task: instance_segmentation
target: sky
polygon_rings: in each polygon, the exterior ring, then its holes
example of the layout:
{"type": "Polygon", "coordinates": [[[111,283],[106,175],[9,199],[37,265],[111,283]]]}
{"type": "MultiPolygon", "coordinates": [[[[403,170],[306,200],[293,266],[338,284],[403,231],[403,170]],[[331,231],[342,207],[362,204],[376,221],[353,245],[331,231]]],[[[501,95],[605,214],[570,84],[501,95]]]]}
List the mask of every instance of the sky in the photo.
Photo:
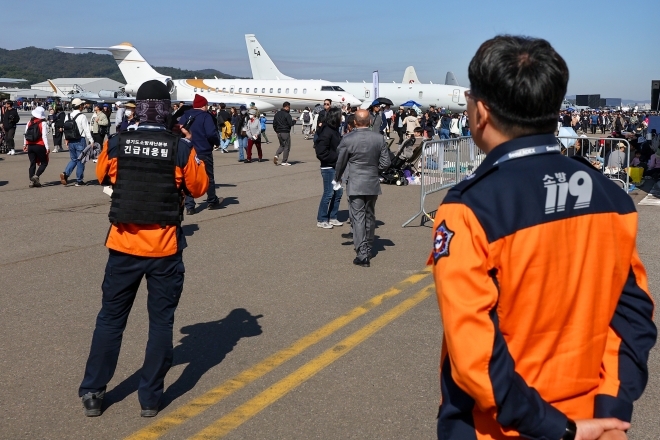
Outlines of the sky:
{"type": "MultiPolygon", "coordinates": [[[[406,66],[413,65],[421,82],[444,83],[446,71],[453,71],[461,86],[469,86],[466,68],[481,43],[499,34],[525,35],[547,39],[564,58],[571,69],[567,95],[600,93],[601,97],[650,100],[651,81],[660,79],[660,25],[657,19],[660,9],[657,0],[617,1],[462,0],[458,2],[438,1],[353,1],[337,0],[331,2],[278,0],[237,2],[202,0],[188,2],[165,0],[115,0],[109,3],[96,0],[68,0],[65,8],[60,1],[32,0],[29,8],[48,20],[41,32],[34,32],[34,24],[25,32],[5,28],[0,37],[0,48],[11,49],[33,46],[47,48],[58,46],[108,46],[124,42],[132,43],[150,64],[188,69],[213,68],[232,75],[247,77],[251,75],[244,34],[253,33],[283,74],[302,79],[323,79],[336,82],[353,81],[371,81],[372,71],[378,70],[381,82],[401,81],[406,66]]],[[[2,7],[4,17],[25,17],[25,5],[20,2],[7,2],[2,7]]]]}

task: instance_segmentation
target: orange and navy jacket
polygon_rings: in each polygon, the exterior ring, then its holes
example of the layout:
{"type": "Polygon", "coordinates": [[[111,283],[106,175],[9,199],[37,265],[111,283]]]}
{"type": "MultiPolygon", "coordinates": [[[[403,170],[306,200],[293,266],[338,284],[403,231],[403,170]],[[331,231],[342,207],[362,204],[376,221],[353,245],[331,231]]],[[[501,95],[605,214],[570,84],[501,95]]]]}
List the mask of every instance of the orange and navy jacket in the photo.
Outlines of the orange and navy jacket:
{"type": "Polygon", "coordinates": [[[434,246],[429,261],[433,269],[444,332],[440,371],[442,397],[438,420],[439,439],[501,439],[512,437],[558,440],[566,433],[567,419],[616,417],[630,422],[634,401],[640,397],[647,383],[647,357],[658,336],[652,318],[654,305],[648,291],[647,276],[636,250],[637,214],[630,196],[590,166],[561,155],[554,135],[534,135],[507,141],[491,151],[472,176],[449,191],[436,214],[434,225],[434,246]],[[541,147],[542,154],[530,154],[534,147],[541,147]]]}
{"type": "MultiPolygon", "coordinates": [[[[163,228],[159,225],[140,225],[119,223],[118,225],[111,225],[106,241],[106,246],[111,249],[132,255],[150,257],[160,257],[172,255],[183,250],[186,246],[185,237],[180,226],[170,225],[163,228]]],[[[198,159],[194,148],[188,140],[182,138],[179,142],[176,162],[175,177],[178,189],[183,187],[194,197],[199,197],[207,191],[209,182],[203,162],[198,159]]],[[[96,171],[97,178],[101,184],[108,183],[115,185],[117,174],[117,164],[119,135],[113,135],[105,142],[103,150],[99,156],[96,171]]],[[[137,131],[148,130],[165,130],[162,126],[147,125],[138,127],[137,131]]]]}

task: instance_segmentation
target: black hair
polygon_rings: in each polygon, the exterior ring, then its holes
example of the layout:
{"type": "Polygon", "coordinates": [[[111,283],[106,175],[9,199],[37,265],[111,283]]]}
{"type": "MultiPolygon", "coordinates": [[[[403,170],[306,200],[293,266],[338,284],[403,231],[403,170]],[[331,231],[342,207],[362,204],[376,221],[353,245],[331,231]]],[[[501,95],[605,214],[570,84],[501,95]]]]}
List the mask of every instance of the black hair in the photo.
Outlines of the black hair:
{"type": "Polygon", "coordinates": [[[282,106],[283,108],[290,107],[290,103],[287,101],[285,101],[282,106]]]}
{"type": "Polygon", "coordinates": [[[351,106],[351,112],[353,113],[357,112],[357,107],[353,106],[352,108],[351,106]]]}
{"type": "Polygon", "coordinates": [[[221,109],[225,109],[226,108],[226,104],[224,103],[219,103],[219,105],[221,109]]]}
{"type": "Polygon", "coordinates": [[[332,104],[332,99],[327,98],[325,99],[324,100],[324,104],[326,100],[327,102],[328,100],[329,104],[332,104]]]}
{"type": "Polygon", "coordinates": [[[416,127],[413,131],[416,133],[423,133],[424,129],[423,131],[422,127],[416,127]]]}
{"type": "Polygon", "coordinates": [[[478,100],[482,100],[490,110],[495,120],[503,131],[515,132],[519,134],[546,133],[554,132],[556,128],[556,119],[567,90],[569,75],[568,67],[563,59],[546,40],[519,36],[501,35],[487,41],[482,44],[470,63],[468,72],[471,86],[471,95],[478,100]]]}
{"type": "Polygon", "coordinates": [[[355,125],[355,116],[354,114],[350,114],[346,116],[346,122],[347,126],[354,127],[355,125]]]}
{"type": "Polygon", "coordinates": [[[336,129],[338,128],[341,123],[341,109],[337,107],[331,107],[327,112],[324,120],[324,124],[336,129]]]}

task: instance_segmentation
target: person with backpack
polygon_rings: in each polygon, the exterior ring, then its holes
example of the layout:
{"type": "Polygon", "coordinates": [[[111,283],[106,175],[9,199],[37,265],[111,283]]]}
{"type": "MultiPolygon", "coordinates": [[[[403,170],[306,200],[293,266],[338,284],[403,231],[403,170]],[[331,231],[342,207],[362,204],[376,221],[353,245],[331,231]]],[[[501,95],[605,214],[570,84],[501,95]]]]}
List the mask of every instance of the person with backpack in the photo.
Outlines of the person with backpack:
{"type": "Polygon", "coordinates": [[[102,146],[104,139],[106,130],[109,124],[106,114],[101,111],[101,107],[99,105],[95,105],[93,115],[91,119],[91,126],[92,136],[95,142],[102,146]]]}
{"type": "Polygon", "coordinates": [[[67,185],[69,177],[76,168],[76,187],[84,186],[84,165],[79,158],[88,144],[93,145],[94,141],[92,137],[88,121],[85,115],[81,113],[83,102],[80,98],[74,98],[71,103],[73,111],[68,114],[63,126],[63,133],[69,149],[70,157],[70,161],[67,165],[63,173],[60,174],[60,181],[63,185],[67,185]]]}
{"type": "Polygon", "coordinates": [[[311,133],[312,121],[313,118],[311,113],[309,107],[305,107],[299,119],[303,123],[303,127],[302,132],[304,137],[306,141],[311,133]]]}
{"type": "Polygon", "coordinates": [[[48,164],[48,156],[50,148],[48,138],[48,129],[46,119],[45,108],[38,106],[32,113],[32,117],[26,125],[24,136],[24,146],[23,150],[28,153],[30,163],[29,170],[30,188],[35,187],[42,187],[39,178],[45,170],[48,164]]]}

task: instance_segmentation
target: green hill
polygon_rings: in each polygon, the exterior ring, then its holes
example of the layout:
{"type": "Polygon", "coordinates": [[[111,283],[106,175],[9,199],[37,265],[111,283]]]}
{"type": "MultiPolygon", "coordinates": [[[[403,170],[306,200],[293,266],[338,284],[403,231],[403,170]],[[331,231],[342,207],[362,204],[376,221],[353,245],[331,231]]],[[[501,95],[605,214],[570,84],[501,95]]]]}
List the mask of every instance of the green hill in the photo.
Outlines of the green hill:
{"type": "MultiPolygon", "coordinates": [[[[22,78],[28,80],[29,85],[55,78],[76,78],[107,77],[126,84],[125,80],[111,54],[81,53],[73,53],[63,52],[57,49],[42,49],[34,47],[27,47],[22,49],[12,50],[0,49],[0,77],[22,78]]],[[[154,67],[155,70],[174,79],[199,78],[211,78],[215,75],[219,78],[237,78],[213,69],[206,69],[198,71],[181,69],[169,67],[154,67]]],[[[26,86],[24,82],[21,87],[26,86]]]]}

